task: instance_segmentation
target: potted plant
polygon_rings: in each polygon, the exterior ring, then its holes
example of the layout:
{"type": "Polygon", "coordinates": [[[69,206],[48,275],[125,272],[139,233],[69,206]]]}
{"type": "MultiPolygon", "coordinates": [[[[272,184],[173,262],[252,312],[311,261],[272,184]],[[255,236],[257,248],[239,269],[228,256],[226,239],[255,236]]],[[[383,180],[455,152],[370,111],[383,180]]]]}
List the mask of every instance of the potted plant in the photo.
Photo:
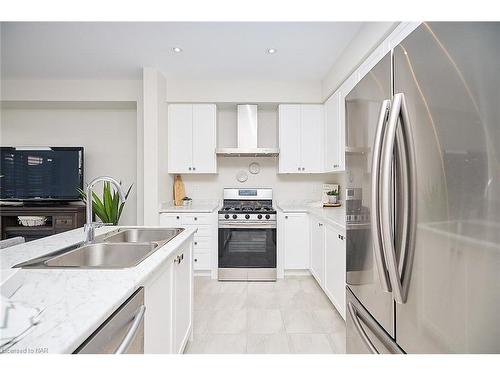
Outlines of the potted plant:
{"type": "Polygon", "coordinates": [[[339,193],[339,189],[338,188],[327,192],[328,200],[330,204],[337,204],[338,202],[339,193]]]}
{"type": "MultiPolygon", "coordinates": [[[[104,223],[108,223],[114,225],[118,225],[125,203],[120,203],[119,195],[114,189],[112,192],[111,186],[109,182],[104,182],[103,194],[102,199],[93,191],[92,204],[93,213],[104,223]]],[[[87,204],[87,197],[85,191],[78,189],[80,195],[83,201],[87,204]]],[[[127,199],[133,185],[130,185],[126,193],[125,198],[127,199]]]]}
{"type": "Polygon", "coordinates": [[[192,199],[188,197],[184,197],[182,200],[182,205],[185,206],[190,206],[192,203],[192,199]]]}

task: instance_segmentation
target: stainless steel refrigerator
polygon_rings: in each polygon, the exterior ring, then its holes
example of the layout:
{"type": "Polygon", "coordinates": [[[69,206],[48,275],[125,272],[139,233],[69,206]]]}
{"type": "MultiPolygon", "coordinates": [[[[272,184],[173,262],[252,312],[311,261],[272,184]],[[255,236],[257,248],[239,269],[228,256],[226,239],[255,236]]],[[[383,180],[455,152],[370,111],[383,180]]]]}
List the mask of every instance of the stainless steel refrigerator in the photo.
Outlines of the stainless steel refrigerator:
{"type": "Polygon", "coordinates": [[[346,99],[346,156],[347,188],[360,188],[358,212],[348,212],[346,236],[347,256],[347,353],[500,353],[500,23],[438,23],[422,24],[380,61],[358,84],[346,99]]]}

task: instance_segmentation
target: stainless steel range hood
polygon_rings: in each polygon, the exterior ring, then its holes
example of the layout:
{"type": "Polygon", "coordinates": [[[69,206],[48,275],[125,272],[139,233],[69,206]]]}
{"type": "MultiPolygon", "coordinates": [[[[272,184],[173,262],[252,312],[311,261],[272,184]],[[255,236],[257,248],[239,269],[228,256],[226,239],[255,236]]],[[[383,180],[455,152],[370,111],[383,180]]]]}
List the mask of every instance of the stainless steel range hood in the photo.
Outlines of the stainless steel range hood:
{"type": "Polygon", "coordinates": [[[258,120],[257,105],[246,104],[237,105],[237,147],[233,148],[218,148],[215,152],[219,155],[236,157],[253,156],[251,157],[264,156],[276,156],[280,153],[278,148],[259,148],[257,143],[258,137],[258,120]]]}

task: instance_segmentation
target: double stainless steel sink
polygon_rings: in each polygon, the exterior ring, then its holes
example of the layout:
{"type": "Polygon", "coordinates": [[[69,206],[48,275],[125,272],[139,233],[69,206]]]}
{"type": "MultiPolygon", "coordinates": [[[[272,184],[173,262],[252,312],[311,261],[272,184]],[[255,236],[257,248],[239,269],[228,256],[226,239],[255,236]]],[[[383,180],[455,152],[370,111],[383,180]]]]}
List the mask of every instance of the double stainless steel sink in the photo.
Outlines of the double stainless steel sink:
{"type": "Polygon", "coordinates": [[[15,268],[67,268],[90,269],[116,269],[134,267],[140,263],[152,254],[158,249],[178,235],[184,229],[142,228],[123,228],[95,238],[97,242],[89,244],[80,243],[16,265],[15,268]]]}

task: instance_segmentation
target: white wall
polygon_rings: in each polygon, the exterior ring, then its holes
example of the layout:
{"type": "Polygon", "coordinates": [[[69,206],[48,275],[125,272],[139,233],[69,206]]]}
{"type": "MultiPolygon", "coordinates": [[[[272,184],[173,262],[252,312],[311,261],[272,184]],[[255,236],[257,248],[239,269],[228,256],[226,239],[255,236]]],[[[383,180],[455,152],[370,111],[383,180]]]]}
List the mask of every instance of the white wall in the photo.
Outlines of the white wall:
{"type": "Polygon", "coordinates": [[[217,161],[218,163],[218,174],[210,175],[182,175],[187,195],[194,199],[207,199],[222,198],[222,191],[224,187],[273,187],[274,200],[312,199],[317,200],[321,199],[322,184],[329,182],[343,184],[343,174],[330,174],[278,175],[278,159],[269,157],[254,158],[250,157],[225,157],[219,156],[217,161]],[[261,168],[260,173],[255,175],[248,172],[248,167],[250,163],[255,161],[258,162],[261,168]],[[248,179],[245,183],[239,183],[236,179],[236,173],[241,170],[247,171],[248,179]]]}
{"type": "Polygon", "coordinates": [[[88,108],[42,109],[17,108],[19,109],[2,109],[1,118],[0,141],[1,145],[23,145],[34,146],[38,145],[63,146],[83,146],[85,159],[85,183],[100,175],[110,175],[122,181],[124,187],[134,184],[124,210],[120,224],[131,225],[136,224],[136,109],[96,109],[88,108]]]}
{"type": "Polygon", "coordinates": [[[337,60],[328,73],[322,82],[322,100],[326,100],[342,83],[368,56],[372,52],[397,26],[400,22],[370,22],[364,24],[345,50],[337,60]]]}
{"type": "Polygon", "coordinates": [[[66,102],[70,101],[103,102],[109,101],[110,102],[133,102],[137,101],[141,86],[141,81],[133,80],[30,80],[15,79],[17,80],[1,80],[2,100],[17,101],[55,101],[66,102]]]}
{"type": "Polygon", "coordinates": [[[173,180],[172,176],[167,173],[167,126],[166,103],[166,84],[165,79],[162,74],[153,68],[143,68],[143,105],[142,122],[143,130],[142,137],[143,175],[139,177],[143,179],[143,213],[141,222],[145,225],[158,225],[159,221],[158,210],[159,202],[172,200],[172,186],[173,180]]]}
{"type": "Polygon", "coordinates": [[[233,102],[244,103],[265,102],[314,103],[322,102],[321,82],[317,81],[280,81],[214,80],[181,80],[169,79],[166,97],[167,102],[233,102]]]}

